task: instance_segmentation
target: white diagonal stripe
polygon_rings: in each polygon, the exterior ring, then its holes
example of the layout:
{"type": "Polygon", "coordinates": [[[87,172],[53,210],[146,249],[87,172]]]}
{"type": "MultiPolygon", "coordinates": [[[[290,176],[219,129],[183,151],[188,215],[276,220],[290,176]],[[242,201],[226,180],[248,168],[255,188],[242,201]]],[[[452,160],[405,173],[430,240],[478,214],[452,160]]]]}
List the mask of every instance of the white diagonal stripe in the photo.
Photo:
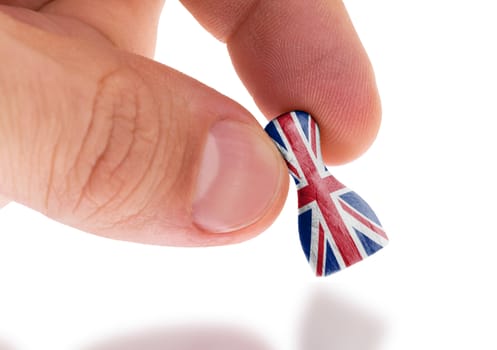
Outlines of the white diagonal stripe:
{"type": "Polygon", "coordinates": [[[297,175],[299,179],[299,183],[297,186],[297,190],[304,187],[308,185],[307,180],[295,155],[292,148],[290,143],[287,138],[278,120],[273,120],[276,129],[278,133],[282,139],[287,148],[287,150],[277,144],[278,148],[283,155],[286,160],[298,171],[297,175]]]}

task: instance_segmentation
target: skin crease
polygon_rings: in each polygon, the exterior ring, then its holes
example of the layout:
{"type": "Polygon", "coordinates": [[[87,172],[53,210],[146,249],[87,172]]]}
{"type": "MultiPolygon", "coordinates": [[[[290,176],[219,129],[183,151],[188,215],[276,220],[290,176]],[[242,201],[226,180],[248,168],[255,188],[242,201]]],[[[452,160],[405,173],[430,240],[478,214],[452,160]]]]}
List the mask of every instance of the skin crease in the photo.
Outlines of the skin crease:
{"type": "MultiPolygon", "coordinates": [[[[203,231],[192,223],[191,206],[200,159],[209,128],[218,120],[228,118],[242,123],[259,135],[269,152],[276,152],[255,119],[241,106],[191,78],[147,58],[153,56],[157,23],[164,1],[116,0],[0,1],[0,53],[3,57],[0,69],[0,168],[2,197],[22,203],[57,220],[86,231],[107,237],[153,244],[190,246],[215,245],[239,242],[255,236],[271,224],[282,208],[288,188],[288,177],[282,159],[279,166],[281,178],[271,205],[259,220],[229,234],[214,234],[203,231]],[[138,126],[137,130],[111,129],[108,118],[114,114],[138,126]],[[105,148],[110,134],[116,137],[104,159],[96,159],[99,149],[105,148]],[[119,171],[97,170],[113,162],[119,171]],[[85,182],[85,174],[92,174],[90,182],[85,182]]],[[[363,153],[373,141],[380,123],[380,105],[371,66],[341,2],[320,0],[303,6],[301,1],[229,1],[183,0],[184,4],[207,30],[226,43],[237,72],[263,113],[270,119],[289,110],[302,109],[312,113],[321,126],[324,159],[332,163],[348,162],[363,153]],[[302,32],[288,24],[300,21],[309,28],[302,32]]]]}

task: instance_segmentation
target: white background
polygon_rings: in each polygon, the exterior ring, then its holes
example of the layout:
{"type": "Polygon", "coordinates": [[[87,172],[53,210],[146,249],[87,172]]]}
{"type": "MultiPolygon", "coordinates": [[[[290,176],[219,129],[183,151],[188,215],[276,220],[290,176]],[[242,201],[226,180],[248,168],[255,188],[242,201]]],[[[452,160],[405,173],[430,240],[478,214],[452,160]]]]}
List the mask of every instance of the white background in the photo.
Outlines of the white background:
{"type": "MultiPolygon", "coordinates": [[[[344,166],[331,169],[335,176],[366,198],[381,219],[391,240],[390,245],[364,262],[323,280],[314,278],[300,249],[296,223],[296,199],[293,187],[280,218],[262,236],[241,245],[216,248],[189,249],[149,246],[108,240],[65,227],[14,203],[0,211],[0,349],[97,349],[101,350],[144,349],[182,350],[187,349],[295,350],[452,349],[496,349],[497,306],[495,280],[497,232],[493,222],[497,206],[496,163],[497,71],[497,24],[493,1],[446,1],[350,0],[345,3],[374,65],[383,104],[383,124],[375,144],[361,159],[344,166]]],[[[262,117],[235,75],[224,47],[202,30],[176,0],[168,0],[161,22],[156,59],[191,75],[244,105],[256,116],[262,117]]]]}

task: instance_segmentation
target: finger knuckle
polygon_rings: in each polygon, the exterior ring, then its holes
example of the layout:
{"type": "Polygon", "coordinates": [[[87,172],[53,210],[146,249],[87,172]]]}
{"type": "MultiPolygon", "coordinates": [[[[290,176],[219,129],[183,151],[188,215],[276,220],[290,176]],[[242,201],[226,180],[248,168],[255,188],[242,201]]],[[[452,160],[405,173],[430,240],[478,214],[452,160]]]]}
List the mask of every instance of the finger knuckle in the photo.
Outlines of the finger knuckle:
{"type": "Polygon", "coordinates": [[[101,79],[93,103],[90,121],[80,148],[74,170],[79,190],[79,197],[73,210],[77,212],[77,217],[83,217],[87,220],[94,216],[103,217],[95,214],[105,212],[103,216],[112,221],[121,221],[127,216],[134,215],[143,208],[147,199],[157,185],[156,179],[151,178],[153,164],[157,156],[157,148],[159,144],[161,119],[157,104],[149,87],[134,70],[126,68],[114,71],[101,79]]]}

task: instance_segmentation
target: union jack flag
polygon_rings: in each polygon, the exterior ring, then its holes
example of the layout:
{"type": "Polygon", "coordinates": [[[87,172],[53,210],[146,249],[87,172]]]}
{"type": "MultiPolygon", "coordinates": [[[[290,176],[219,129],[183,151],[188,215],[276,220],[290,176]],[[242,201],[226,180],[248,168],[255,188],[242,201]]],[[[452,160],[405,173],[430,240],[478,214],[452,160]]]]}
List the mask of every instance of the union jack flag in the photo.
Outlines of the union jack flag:
{"type": "Polygon", "coordinates": [[[335,179],[326,168],[321,156],[319,130],[318,126],[308,112],[294,111],[280,116],[269,123],[265,129],[285,159],[290,174],[295,181],[298,192],[299,218],[299,231],[301,244],[305,254],[314,272],[319,276],[328,275],[351,265],[378,251],[388,243],[388,239],[376,215],[365,201],[353,191],[349,189],[335,179]]]}

